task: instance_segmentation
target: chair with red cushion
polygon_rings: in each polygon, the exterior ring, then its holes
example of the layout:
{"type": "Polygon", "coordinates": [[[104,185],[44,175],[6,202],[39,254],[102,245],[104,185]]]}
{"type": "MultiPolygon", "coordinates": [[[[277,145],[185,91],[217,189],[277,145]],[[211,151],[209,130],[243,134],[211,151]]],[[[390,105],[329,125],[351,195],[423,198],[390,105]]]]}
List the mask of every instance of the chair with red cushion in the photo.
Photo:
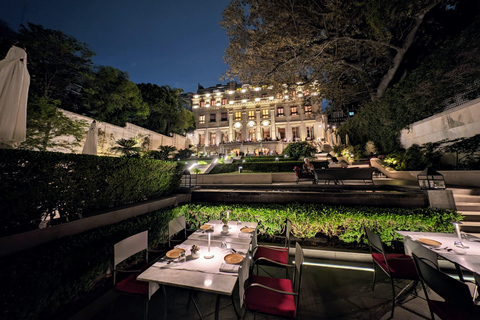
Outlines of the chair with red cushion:
{"type": "Polygon", "coordinates": [[[258,273],[258,266],[262,265],[278,267],[283,267],[286,271],[286,276],[288,279],[288,268],[293,266],[288,263],[290,241],[290,237],[292,226],[291,221],[287,219],[285,226],[285,247],[268,246],[258,245],[257,243],[256,232],[252,239],[252,255],[253,267],[257,266],[257,275],[258,273]]]}
{"type": "Polygon", "coordinates": [[[243,271],[243,266],[239,273],[240,307],[245,307],[244,319],[248,311],[255,314],[269,315],[289,319],[296,319],[298,315],[298,306],[300,290],[302,269],[304,257],[301,246],[297,242],[295,256],[295,269],[293,282],[288,279],[276,278],[254,275],[250,276],[247,287],[245,289],[246,275],[243,271]]]}
{"type": "Polygon", "coordinates": [[[469,288],[466,284],[453,278],[434,267],[413,253],[413,259],[419,274],[431,314],[433,320],[436,313],[441,319],[448,320],[453,320],[460,319],[464,320],[475,319],[480,319],[480,307],[474,304],[469,288]],[[446,301],[430,300],[425,286],[427,286],[438,295],[446,301]]]}
{"type": "Polygon", "coordinates": [[[148,230],[129,237],[119,242],[114,245],[114,264],[113,277],[115,290],[121,293],[144,297],[144,319],[146,319],[148,314],[148,282],[140,281],[136,280],[139,274],[148,268],[148,230]],[[124,270],[119,268],[119,265],[128,258],[142,251],[146,251],[146,265],[137,270],[124,270]],[[117,282],[117,273],[126,273],[132,273],[122,280],[117,282]]]}
{"type": "Polygon", "coordinates": [[[404,254],[386,254],[385,251],[383,242],[381,240],[380,236],[365,227],[366,234],[374,264],[374,277],[372,290],[374,290],[376,278],[376,270],[375,266],[378,266],[390,279],[392,288],[393,298],[391,316],[393,318],[395,306],[396,298],[402,294],[410,285],[405,286],[396,296],[395,291],[395,286],[394,279],[412,280],[413,289],[414,287],[415,289],[419,279],[412,257],[404,254]]]}

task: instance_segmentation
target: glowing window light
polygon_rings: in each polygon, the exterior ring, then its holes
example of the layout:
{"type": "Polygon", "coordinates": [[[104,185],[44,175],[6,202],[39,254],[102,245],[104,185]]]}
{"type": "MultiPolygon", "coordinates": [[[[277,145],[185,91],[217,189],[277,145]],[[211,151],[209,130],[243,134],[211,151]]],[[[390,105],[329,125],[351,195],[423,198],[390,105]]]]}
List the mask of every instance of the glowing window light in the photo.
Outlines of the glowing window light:
{"type": "Polygon", "coordinates": [[[255,101],[260,101],[260,98],[255,98],[255,101]]]}

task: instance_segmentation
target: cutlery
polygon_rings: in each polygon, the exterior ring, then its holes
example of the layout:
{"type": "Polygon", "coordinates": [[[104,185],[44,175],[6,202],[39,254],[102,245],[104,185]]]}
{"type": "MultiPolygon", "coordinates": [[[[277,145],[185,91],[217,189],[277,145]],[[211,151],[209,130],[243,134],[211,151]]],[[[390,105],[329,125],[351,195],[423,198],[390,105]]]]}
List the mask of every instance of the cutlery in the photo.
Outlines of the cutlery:
{"type": "Polygon", "coordinates": [[[231,248],[231,249],[234,253],[238,253],[237,252],[235,249],[231,248]]]}

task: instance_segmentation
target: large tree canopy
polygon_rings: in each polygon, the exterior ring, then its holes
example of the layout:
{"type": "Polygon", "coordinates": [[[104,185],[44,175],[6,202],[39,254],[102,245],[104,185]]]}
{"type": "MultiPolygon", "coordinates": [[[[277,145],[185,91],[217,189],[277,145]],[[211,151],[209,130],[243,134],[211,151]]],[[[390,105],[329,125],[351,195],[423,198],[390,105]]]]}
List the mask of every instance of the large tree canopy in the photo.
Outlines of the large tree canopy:
{"type": "Polygon", "coordinates": [[[192,112],[186,110],[183,106],[184,104],[180,95],[183,91],[182,89],[178,89],[167,86],[160,86],[148,83],[137,84],[144,100],[148,105],[150,113],[149,117],[143,121],[139,121],[138,124],[146,128],[169,136],[172,133],[183,134],[189,129],[195,127],[195,118],[192,112]]]}
{"type": "MultiPolygon", "coordinates": [[[[291,84],[299,81],[304,83],[316,80],[320,82],[322,93],[338,107],[344,105],[370,101],[382,96],[395,79],[399,79],[400,68],[408,51],[414,43],[420,26],[429,12],[440,4],[441,0],[398,0],[392,1],[370,0],[233,0],[223,12],[223,20],[219,22],[226,31],[230,41],[224,57],[229,69],[226,74],[227,79],[237,77],[240,81],[255,84],[291,84]]],[[[445,1],[441,5],[445,5],[449,2],[445,1]]]]}

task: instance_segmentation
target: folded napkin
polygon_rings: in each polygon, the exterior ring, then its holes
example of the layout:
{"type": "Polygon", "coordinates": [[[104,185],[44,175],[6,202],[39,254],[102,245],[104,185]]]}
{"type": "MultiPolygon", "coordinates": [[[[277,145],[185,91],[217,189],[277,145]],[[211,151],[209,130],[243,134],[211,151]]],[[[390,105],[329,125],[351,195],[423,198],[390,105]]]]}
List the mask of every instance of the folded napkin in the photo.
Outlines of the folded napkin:
{"type": "Polygon", "coordinates": [[[237,273],[238,273],[239,267],[240,267],[239,265],[235,265],[224,263],[222,263],[219,270],[222,272],[237,273]]]}
{"type": "Polygon", "coordinates": [[[240,238],[250,238],[252,237],[252,233],[245,233],[239,232],[241,233],[237,236],[240,238]]]}

